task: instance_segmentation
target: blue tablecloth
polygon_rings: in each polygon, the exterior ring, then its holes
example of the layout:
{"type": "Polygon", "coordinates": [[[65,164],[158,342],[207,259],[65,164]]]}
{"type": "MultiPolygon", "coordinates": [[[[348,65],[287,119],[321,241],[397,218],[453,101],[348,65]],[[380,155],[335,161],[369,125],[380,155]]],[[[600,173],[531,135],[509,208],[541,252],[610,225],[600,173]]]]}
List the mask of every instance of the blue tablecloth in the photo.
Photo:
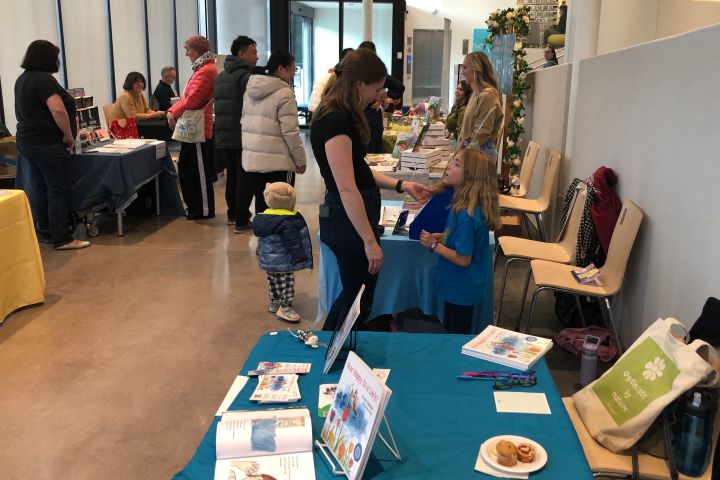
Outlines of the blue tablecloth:
{"type": "MultiPolygon", "coordinates": [[[[454,335],[359,332],[357,353],[371,368],[391,368],[387,384],[392,393],[386,413],[403,460],[396,462],[379,439],[375,444],[364,479],[456,479],[495,478],[473,471],[481,443],[494,436],[504,434],[521,435],[538,442],[547,450],[549,461],[541,471],[531,474],[530,479],[588,479],[592,476],[578,439],[544,359],[536,365],[538,385],[522,388],[522,392],[545,392],[552,415],[500,414],[496,412],[491,382],[455,380],[456,375],[465,370],[503,370],[500,366],[460,354],[461,346],[473,337],[454,335]]],[[[318,385],[338,381],[344,362],[338,361],[328,375],[322,375],[325,349],[312,350],[286,332],[280,332],[275,336],[263,335],[250,354],[241,372],[245,373],[262,361],[312,362],[311,372],[301,377],[299,383],[302,399],[297,403],[308,408],[311,414],[314,439],[319,439],[324,419],[317,417],[318,385]]],[[[216,417],[189,463],[173,477],[177,480],[213,479],[215,459],[216,417]]],[[[247,400],[257,384],[257,378],[251,378],[231,405],[230,410],[263,408],[247,400]]],[[[317,480],[335,479],[317,449],[314,453],[317,480]]],[[[319,332],[320,340],[327,342],[331,332],[319,332]]]]}
{"type": "MultiPolygon", "coordinates": [[[[71,210],[77,212],[88,211],[99,205],[105,205],[111,212],[115,213],[127,207],[137,196],[137,189],[159,173],[160,187],[160,211],[162,215],[180,216],[185,214],[180,198],[177,185],[177,176],[169,154],[157,159],[155,145],[147,145],[122,154],[84,153],[72,156],[73,184],[71,202],[71,210]]],[[[28,196],[31,206],[36,204],[33,181],[29,167],[23,157],[19,155],[16,182],[17,188],[24,190],[28,196]]]]}
{"type": "MultiPolygon", "coordinates": [[[[380,242],[384,257],[384,263],[378,279],[372,308],[369,318],[371,319],[383,314],[399,313],[416,307],[428,315],[436,315],[442,322],[444,315],[444,301],[435,294],[435,272],[438,260],[437,255],[430,252],[416,240],[411,240],[405,235],[392,235],[392,228],[386,228],[380,242]]],[[[323,321],[334,301],[340,293],[342,289],[336,258],[328,246],[320,241],[320,261],[318,281],[318,297],[316,323],[323,321]]],[[[486,288],[485,302],[481,305],[476,306],[472,332],[479,332],[493,321],[493,282],[492,274],[486,288]]],[[[494,251],[495,245],[494,234],[490,233],[490,251],[494,251]]],[[[402,205],[402,202],[390,201],[382,201],[383,205],[402,205]]]]}

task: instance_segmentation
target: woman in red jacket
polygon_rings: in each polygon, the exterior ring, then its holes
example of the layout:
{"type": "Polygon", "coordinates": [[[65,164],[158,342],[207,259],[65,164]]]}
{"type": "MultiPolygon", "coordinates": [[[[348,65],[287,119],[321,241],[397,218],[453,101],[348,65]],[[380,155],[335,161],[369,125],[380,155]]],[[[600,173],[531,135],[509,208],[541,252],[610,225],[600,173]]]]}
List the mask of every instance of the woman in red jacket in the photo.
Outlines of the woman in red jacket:
{"type": "MultiPolygon", "coordinates": [[[[166,116],[170,127],[174,128],[177,121],[186,110],[195,110],[204,109],[204,121],[205,139],[211,139],[213,130],[213,86],[217,73],[214,56],[210,51],[210,43],[204,36],[194,35],[187,39],[184,45],[186,55],[191,60],[193,73],[184,90],[181,100],[169,108],[166,116]]],[[[214,218],[215,213],[214,194],[212,182],[214,171],[207,141],[197,143],[182,143],[179,157],[178,168],[179,179],[183,197],[187,207],[187,220],[214,218]]]]}

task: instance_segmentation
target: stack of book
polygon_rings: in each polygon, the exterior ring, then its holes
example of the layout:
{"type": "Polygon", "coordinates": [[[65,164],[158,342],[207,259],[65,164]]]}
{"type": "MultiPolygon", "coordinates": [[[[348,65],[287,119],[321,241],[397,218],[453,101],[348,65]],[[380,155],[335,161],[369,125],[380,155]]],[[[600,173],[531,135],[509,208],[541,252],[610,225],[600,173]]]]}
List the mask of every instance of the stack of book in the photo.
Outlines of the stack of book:
{"type": "Polygon", "coordinates": [[[461,353],[519,370],[528,370],[548,351],[552,348],[552,340],[512,331],[490,325],[476,337],[462,347],[461,353]]]}
{"type": "Polygon", "coordinates": [[[405,170],[414,171],[417,173],[429,173],[431,167],[440,162],[443,158],[443,151],[439,148],[434,148],[430,149],[422,149],[418,152],[410,151],[405,151],[401,153],[400,170],[405,170]]]}
{"type": "Polygon", "coordinates": [[[423,147],[430,148],[438,148],[449,151],[449,142],[445,135],[445,125],[441,123],[437,123],[429,126],[428,130],[424,138],[423,147]]]}

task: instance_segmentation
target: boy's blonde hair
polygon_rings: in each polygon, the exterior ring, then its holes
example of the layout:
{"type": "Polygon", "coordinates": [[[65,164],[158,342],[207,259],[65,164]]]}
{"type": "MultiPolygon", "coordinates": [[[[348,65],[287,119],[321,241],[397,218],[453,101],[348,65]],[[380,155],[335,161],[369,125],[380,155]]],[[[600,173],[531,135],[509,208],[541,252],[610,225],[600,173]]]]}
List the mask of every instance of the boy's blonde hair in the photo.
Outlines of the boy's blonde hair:
{"type": "Polygon", "coordinates": [[[464,184],[456,189],[452,200],[451,209],[456,213],[467,209],[469,217],[473,217],[474,209],[479,206],[483,215],[483,219],[490,230],[498,230],[502,226],[499,209],[498,189],[494,163],[483,153],[473,148],[468,148],[463,151],[459,159],[462,164],[464,184]]]}

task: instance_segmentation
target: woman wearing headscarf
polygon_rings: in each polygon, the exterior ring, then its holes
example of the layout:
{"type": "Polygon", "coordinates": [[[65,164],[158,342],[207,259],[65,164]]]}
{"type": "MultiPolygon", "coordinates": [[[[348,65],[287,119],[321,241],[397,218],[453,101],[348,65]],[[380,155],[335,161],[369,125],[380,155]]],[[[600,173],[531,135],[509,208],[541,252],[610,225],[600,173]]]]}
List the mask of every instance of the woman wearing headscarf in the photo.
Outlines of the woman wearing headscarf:
{"type": "MultiPolygon", "coordinates": [[[[210,43],[204,36],[194,35],[187,39],[184,45],[186,53],[192,63],[193,73],[184,90],[180,101],[169,108],[166,116],[170,127],[174,128],[177,121],[186,110],[204,110],[204,130],[206,141],[212,137],[213,127],[213,87],[217,72],[214,56],[210,50],[210,43]]],[[[183,198],[187,206],[187,219],[192,220],[213,218],[215,214],[214,194],[212,182],[215,174],[207,142],[188,143],[182,142],[178,165],[178,174],[183,198]]]]}
{"type": "Polygon", "coordinates": [[[492,66],[487,56],[482,52],[473,52],[466,56],[462,65],[462,73],[472,88],[473,92],[467,105],[458,142],[464,147],[476,148],[490,157],[493,161],[497,162],[497,155],[496,142],[503,123],[503,113],[501,96],[492,66]]]}

